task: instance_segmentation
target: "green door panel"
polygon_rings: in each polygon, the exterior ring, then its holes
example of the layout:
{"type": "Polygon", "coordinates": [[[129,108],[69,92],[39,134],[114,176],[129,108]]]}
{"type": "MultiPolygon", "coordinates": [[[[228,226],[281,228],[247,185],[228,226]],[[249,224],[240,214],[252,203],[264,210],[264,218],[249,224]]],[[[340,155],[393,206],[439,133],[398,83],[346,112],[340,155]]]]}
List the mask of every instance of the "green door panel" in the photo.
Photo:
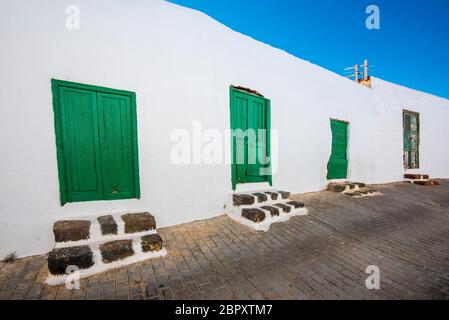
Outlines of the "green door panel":
{"type": "Polygon", "coordinates": [[[102,198],[101,165],[96,159],[100,159],[100,153],[98,137],[97,104],[95,91],[81,90],[73,88],[60,87],[60,95],[62,98],[62,116],[63,138],[65,161],[66,166],[65,171],[68,182],[67,186],[68,196],[68,201],[78,201],[86,199],[91,200],[97,200],[102,198]]]}
{"type": "Polygon", "coordinates": [[[236,89],[231,86],[230,93],[231,128],[234,132],[232,139],[232,184],[234,191],[237,183],[265,182],[266,181],[271,184],[271,174],[269,170],[270,166],[269,160],[270,154],[270,104],[269,100],[236,89]]]}
{"type": "Polygon", "coordinates": [[[331,155],[329,159],[328,166],[328,170],[327,179],[345,179],[347,176],[348,161],[347,157],[348,125],[346,122],[331,119],[332,142],[332,146],[331,155]]]}
{"type": "Polygon", "coordinates": [[[53,102],[55,117],[55,123],[61,203],[97,200],[112,200],[117,199],[140,198],[138,171],[137,134],[135,104],[135,93],[57,80],[52,80],[53,102]]]}
{"type": "Polygon", "coordinates": [[[132,114],[130,97],[99,92],[98,95],[98,104],[100,129],[101,161],[103,172],[104,199],[117,199],[132,198],[134,193],[134,186],[133,179],[134,175],[133,162],[132,114]]]}
{"type": "Polygon", "coordinates": [[[414,169],[419,168],[419,139],[420,141],[419,132],[419,114],[415,112],[403,110],[403,147],[404,167],[408,169],[414,169]]]}

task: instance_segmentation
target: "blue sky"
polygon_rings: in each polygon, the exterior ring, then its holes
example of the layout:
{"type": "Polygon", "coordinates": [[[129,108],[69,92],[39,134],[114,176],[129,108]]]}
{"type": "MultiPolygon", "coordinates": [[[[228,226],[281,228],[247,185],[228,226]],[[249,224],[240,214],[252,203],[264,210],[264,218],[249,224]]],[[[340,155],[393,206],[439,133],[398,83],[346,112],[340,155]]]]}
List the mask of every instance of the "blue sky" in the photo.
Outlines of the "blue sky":
{"type": "Polygon", "coordinates": [[[357,0],[190,0],[170,0],[171,2],[199,10],[205,13],[231,28],[261,41],[282,49],[294,55],[322,66],[344,76],[344,68],[362,62],[366,58],[374,65],[373,76],[444,97],[449,99],[449,0],[375,0],[369,1],[357,0]],[[372,4],[380,8],[380,30],[368,30],[365,26],[365,21],[368,16],[365,12],[366,7],[372,4]]]}

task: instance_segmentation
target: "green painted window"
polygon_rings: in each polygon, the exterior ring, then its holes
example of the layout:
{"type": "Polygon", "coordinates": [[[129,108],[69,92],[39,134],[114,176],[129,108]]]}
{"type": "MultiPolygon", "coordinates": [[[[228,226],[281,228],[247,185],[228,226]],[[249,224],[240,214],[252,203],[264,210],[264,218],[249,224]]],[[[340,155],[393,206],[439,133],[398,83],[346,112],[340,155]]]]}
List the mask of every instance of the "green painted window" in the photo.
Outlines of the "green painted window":
{"type": "Polygon", "coordinates": [[[230,102],[232,138],[232,186],[234,191],[238,183],[265,182],[272,182],[270,167],[270,101],[260,96],[237,89],[231,86],[230,91],[230,102]]]}
{"type": "Polygon", "coordinates": [[[330,123],[331,127],[332,135],[332,146],[331,155],[328,164],[328,170],[327,179],[343,179],[347,178],[348,161],[347,156],[348,130],[348,124],[347,122],[331,119],[330,123]]]}
{"type": "Polygon", "coordinates": [[[419,168],[419,142],[420,138],[419,135],[419,114],[415,112],[404,110],[403,113],[403,147],[404,167],[408,169],[415,169],[419,168]]]}
{"type": "Polygon", "coordinates": [[[135,94],[131,92],[111,89],[57,80],[52,80],[53,105],[54,109],[61,205],[70,202],[140,198],[138,167],[136,103],[135,94]]]}

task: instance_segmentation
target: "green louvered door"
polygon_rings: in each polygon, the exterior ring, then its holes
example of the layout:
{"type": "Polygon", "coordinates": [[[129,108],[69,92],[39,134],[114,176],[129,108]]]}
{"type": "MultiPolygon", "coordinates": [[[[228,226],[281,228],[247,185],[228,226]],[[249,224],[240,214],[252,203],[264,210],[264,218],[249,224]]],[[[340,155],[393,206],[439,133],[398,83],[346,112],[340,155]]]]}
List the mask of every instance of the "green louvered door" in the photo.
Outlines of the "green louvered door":
{"type": "Polygon", "coordinates": [[[238,90],[231,87],[231,128],[233,131],[232,151],[233,156],[232,167],[232,184],[234,190],[237,183],[268,182],[271,184],[270,159],[270,100],[238,90]]]}
{"type": "Polygon", "coordinates": [[[107,200],[136,198],[140,196],[138,176],[136,116],[135,109],[135,95],[130,92],[72,83],[63,81],[53,80],[53,89],[58,156],[58,164],[60,183],[61,203],[96,200],[107,200]]]}
{"type": "Polygon", "coordinates": [[[327,179],[345,179],[347,176],[348,163],[347,154],[348,130],[348,123],[346,122],[331,119],[332,142],[332,146],[331,155],[328,164],[328,172],[327,179]]]}
{"type": "Polygon", "coordinates": [[[408,169],[414,169],[419,168],[419,114],[411,111],[404,110],[403,115],[403,149],[404,167],[408,169]]]}

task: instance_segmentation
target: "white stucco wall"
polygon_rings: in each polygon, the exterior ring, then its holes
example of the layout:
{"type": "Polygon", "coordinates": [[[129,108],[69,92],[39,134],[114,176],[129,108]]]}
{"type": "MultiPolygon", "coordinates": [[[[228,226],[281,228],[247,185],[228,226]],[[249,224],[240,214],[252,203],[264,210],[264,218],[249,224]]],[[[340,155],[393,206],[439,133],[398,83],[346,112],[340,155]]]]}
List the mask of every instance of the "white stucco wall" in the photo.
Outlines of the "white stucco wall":
{"type": "Polygon", "coordinates": [[[401,180],[404,172],[402,161],[402,108],[421,112],[421,171],[436,177],[449,178],[449,149],[444,147],[449,136],[449,101],[375,79],[372,91],[317,66],[228,29],[204,14],[161,1],[77,0],[81,15],[81,30],[65,29],[65,8],[73,1],[49,0],[30,1],[18,0],[1,0],[0,7],[0,257],[14,250],[20,256],[47,252],[53,245],[52,223],[56,220],[74,216],[120,212],[149,211],[155,216],[159,227],[212,217],[222,213],[227,193],[231,192],[231,171],[229,165],[173,165],[170,161],[170,133],[177,128],[192,130],[192,121],[201,120],[203,129],[229,129],[229,85],[234,84],[258,90],[271,100],[272,128],[279,130],[278,172],[273,176],[273,186],[294,192],[305,192],[325,189],[327,168],[331,145],[330,117],[350,121],[350,160],[349,179],[371,183],[401,180]],[[60,205],[51,91],[50,82],[52,78],[132,91],[137,93],[137,102],[141,200],[100,201],[60,205]]]}

